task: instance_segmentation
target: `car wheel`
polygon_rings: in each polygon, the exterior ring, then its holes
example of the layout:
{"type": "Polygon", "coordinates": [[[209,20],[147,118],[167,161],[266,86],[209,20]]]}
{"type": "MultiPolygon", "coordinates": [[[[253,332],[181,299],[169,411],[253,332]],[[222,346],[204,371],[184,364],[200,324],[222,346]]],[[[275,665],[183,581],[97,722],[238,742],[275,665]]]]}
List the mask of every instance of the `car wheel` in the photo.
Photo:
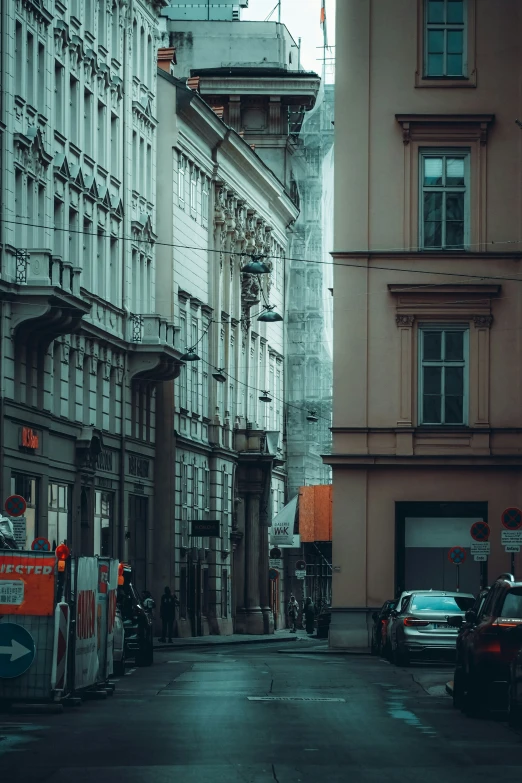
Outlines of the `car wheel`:
{"type": "Polygon", "coordinates": [[[460,666],[456,668],[454,675],[453,688],[453,708],[462,710],[464,708],[466,687],[464,670],[460,666]]]}
{"type": "Polygon", "coordinates": [[[406,650],[402,650],[397,646],[393,652],[393,662],[395,666],[402,667],[407,667],[410,665],[410,661],[408,653],[406,650]]]}
{"type": "Polygon", "coordinates": [[[509,688],[508,707],[508,722],[511,727],[518,728],[522,726],[522,705],[517,702],[515,693],[512,685],[510,684],[509,688]]]}

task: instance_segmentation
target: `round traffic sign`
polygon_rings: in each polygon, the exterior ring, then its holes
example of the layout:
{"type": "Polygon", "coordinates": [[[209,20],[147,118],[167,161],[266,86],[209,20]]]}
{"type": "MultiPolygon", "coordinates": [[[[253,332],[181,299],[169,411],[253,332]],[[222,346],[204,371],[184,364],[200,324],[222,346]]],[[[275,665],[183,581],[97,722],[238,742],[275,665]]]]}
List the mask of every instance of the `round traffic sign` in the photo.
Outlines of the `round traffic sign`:
{"type": "Polygon", "coordinates": [[[5,502],[4,508],[8,515],[12,517],[16,517],[21,516],[25,513],[27,506],[25,499],[19,495],[10,495],[5,502]]]}
{"type": "Polygon", "coordinates": [[[471,527],[470,532],[471,536],[475,541],[482,542],[488,541],[490,534],[490,527],[485,521],[479,521],[474,523],[471,527]]]}
{"type": "Polygon", "coordinates": [[[448,554],[448,558],[453,564],[458,565],[462,564],[466,558],[466,552],[464,548],[459,546],[455,546],[449,550],[448,554]]]}
{"type": "Polygon", "coordinates": [[[502,524],[506,529],[511,530],[516,530],[522,527],[522,512],[519,508],[511,507],[506,509],[502,514],[501,519],[502,524]]]}
{"type": "Polygon", "coordinates": [[[30,633],[22,626],[12,623],[0,623],[0,679],[12,679],[18,677],[28,670],[34,660],[36,653],[36,649],[34,640],[30,633]]]}
{"type": "Polygon", "coordinates": [[[296,572],[298,570],[305,570],[306,568],[306,562],[303,560],[298,560],[295,565],[296,572]]]}
{"type": "Polygon", "coordinates": [[[272,547],[270,551],[270,558],[273,559],[280,559],[282,556],[282,552],[280,548],[278,547],[272,547]]]}
{"type": "Polygon", "coordinates": [[[36,551],[51,551],[51,544],[46,538],[42,537],[37,537],[39,538],[34,539],[31,545],[31,550],[36,551]]]}
{"type": "Polygon", "coordinates": [[[279,575],[279,572],[275,569],[269,569],[269,579],[273,581],[277,580],[279,575]]]}

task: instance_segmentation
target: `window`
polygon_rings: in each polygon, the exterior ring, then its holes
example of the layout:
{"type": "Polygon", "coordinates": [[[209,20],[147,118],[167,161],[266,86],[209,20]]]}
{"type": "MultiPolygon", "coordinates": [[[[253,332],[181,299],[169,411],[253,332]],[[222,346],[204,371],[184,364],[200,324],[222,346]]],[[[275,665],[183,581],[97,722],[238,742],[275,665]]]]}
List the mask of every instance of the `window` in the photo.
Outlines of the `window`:
{"type": "Polygon", "coordinates": [[[467,328],[457,326],[425,327],[419,331],[420,347],[420,423],[438,425],[461,425],[467,423],[468,371],[468,340],[469,332],[467,328]]]}
{"type": "Polygon", "coordinates": [[[421,152],[421,245],[423,249],[463,250],[468,243],[469,229],[469,153],[455,152],[433,153],[421,152]]]}
{"type": "Polygon", "coordinates": [[[94,554],[101,556],[110,556],[111,552],[111,524],[113,501],[112,493],[95,490],[95,497],[94,530],[94,554]]]}
{"type": "Polygon", "coordinates": [[[195,217],[197,208],[197,171],[195,167],[192,167],[191,173],[190,186],[190,205],[191,211],[195,217]]]}
{"type": "Polygon", "coordinates": [[[15,80],[15,94],[20,95],[22,91],[23,78],[23,29],[21,24],[16,20],[15,31],[15,68],[14,72],[15,80]]]}
{"type": "Polygon", "coordinates": [[[48,490],[48,533],[47,537],[51,543],[53,551],[58,544],[68,539],[69,503],[69,487],[65,485],[49,483],[48,490]]]}
{"type": "Polygon", "coordinates": [[[63,133],[64,117],[64,67],[59,63],[55,61],[55,100],[54,104],[55,116],[55,129],[63,133]]]}
{"type": "Polygon", "coordinates": [[[30,33],[27,34],[26,57],[26,74],[27,80],[26,85],[27,97],[27,101],[30,105],[34,105],[35,101],[34,99],[35,85],[33,76],[34,74],[35,52],[35,47],[34,36],[30,33]]]}
{"type": "Polygon", "coordinates": [[[202,221],[205,226],[208,222],[209,204],[209,196],[208,183],[206,177],[203,177],[202,184],[202,221]]]}
{"type": "Polygon", "coordinates": [[[79,133],[78,124],[78,107],[79,81],[71,76],[70,79],[70,118],[71,140],[73,143],[78,144],[78,137],[79,133]]]}
{"type": "Polygon", "coordinates": [[[97,145],[98,161],[102,166],[106,166],[106,150],[105,148],[107,131],[106,124],[106,106],[99,101],[97,111],[97,145]]]}
{"type": "Polygon", "coordinates": [[[178,197],[180,204],[180,206],[184,207],[185,195],[185,162],[182,156],[179,156],[178,171],[178,197]]]}
{"type": "Polygon", "coordinates": [[[522,619],[522,591],[519,587],[508,592],[505,597],[500,614],[500,617],[522,619]]]}
{"type": "Polygon", "coordinates": [[[461,77],[465,75],[466,68],[465,57],[465,0],[427,0],[426,15],[425,66],[425,75],[431,77],[461,77]]]}

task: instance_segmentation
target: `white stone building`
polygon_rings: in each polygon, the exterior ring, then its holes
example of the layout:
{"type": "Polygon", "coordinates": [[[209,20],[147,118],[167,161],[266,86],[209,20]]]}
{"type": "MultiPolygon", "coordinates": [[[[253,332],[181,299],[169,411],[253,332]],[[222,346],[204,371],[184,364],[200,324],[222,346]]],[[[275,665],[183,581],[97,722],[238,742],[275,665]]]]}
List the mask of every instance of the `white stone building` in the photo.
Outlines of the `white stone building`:
{"type": "Polygon", "coordinates": [[[69,0],[14,0],[1,4],[2,90],[0,123],[2,159],[0,245],[1,333],[0,496],[19,493],[28,500],[26,542],[40,534],[55,542],[66,539],[76,552],[110,554],[128,558],[135,567],[139,588],[150,584],[153,555],[155,396],[158,384],[179,372],[179,354],[173,346],[174,326],[155,314],[156,46],[157,15],[164,3],[159,0],[69,0]]]}
{"type": "MultiPolygon", "coordinates": [[[[207,105],[201,96],[167,72],[159,71],[158,94],[158,233],[167,240],[158,249],[158,311],[176,324],[179,352],[194,348],[200,360],[186,363],[174,384],[164,384],[158,402],[164,434],[171,428],[175,437],[166,440],[163,459],[159,455],[161,437],[158,432],[158,464],[165,467],[161,497],[156,497],[162,508],[174,510],[176,529],[169,529],[169,513],[160,519],[165,540],[171,543],[157,563],[158,579],[175,585],[180,599],[179,635],[240,632],[260,633],[273,631],[273,613],[282,623],[278,595],[268,595],[268,535],[273,505],[275,513],[284,504],[285,486],[283,439],[283,322],[264,323],[256,319],[268,304],[281,314],[284,309],[285,288],[283,259],[288,240],[286,228],[295,220],[298,212],[281,184],[249,145],[207,105]],[[220,524],[217,538],[191,537],[192,520],[217,520],[220,524]],[[267,256],[272,272],[258,277],[241,272],[246,262],[258,254],[267,256]],[[175,548],[176,562],[172,563],[171,547],[175,548]]],[[[159,51],[171,58],[172,48],[159,51]]]]}

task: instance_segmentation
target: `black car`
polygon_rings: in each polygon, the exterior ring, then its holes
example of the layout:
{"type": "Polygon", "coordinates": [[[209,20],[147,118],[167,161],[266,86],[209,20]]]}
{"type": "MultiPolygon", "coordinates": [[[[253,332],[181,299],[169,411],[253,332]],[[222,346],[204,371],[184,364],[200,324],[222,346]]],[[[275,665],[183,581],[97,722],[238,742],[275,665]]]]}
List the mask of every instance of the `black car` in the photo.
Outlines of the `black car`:
{"type": "Polygon", "coordinates": [[[132,579],[132,569],[125,565],[123,570],[124,584],[118,587],[118,605],[122,615],[125,634],[125,657],[134,658],[138,666],[150,666],[153,662],[153,630],[151,614],[144,608],[140,594],[133,584],[132,579]]]}
{"type": "Polygon", "coordinates": [[[384,650],[386,638],[385,633],[391,612],[397,607],[397,600],[387,600],[383,605],[379,611],[375,611],[372,615],[373,623],[371,641],[371,653],[374,655],[382,655],[384,650]]]}
{"type": "Polygon", "coordinates": [[[463,710],[465,701],[464,682],[464,663],[468,658],[468,648],[471,638],[471,632],[476,618],[480,616],[485,602],[489,592],[489,586],[480,592],[472,608],[466,613],[464,618],[450,618],[449,623],[454,622],[456,627],[460,629],[458,634],[456,646],[456,666],[454,675],[453,692],[453,707],[463,710]]]}

